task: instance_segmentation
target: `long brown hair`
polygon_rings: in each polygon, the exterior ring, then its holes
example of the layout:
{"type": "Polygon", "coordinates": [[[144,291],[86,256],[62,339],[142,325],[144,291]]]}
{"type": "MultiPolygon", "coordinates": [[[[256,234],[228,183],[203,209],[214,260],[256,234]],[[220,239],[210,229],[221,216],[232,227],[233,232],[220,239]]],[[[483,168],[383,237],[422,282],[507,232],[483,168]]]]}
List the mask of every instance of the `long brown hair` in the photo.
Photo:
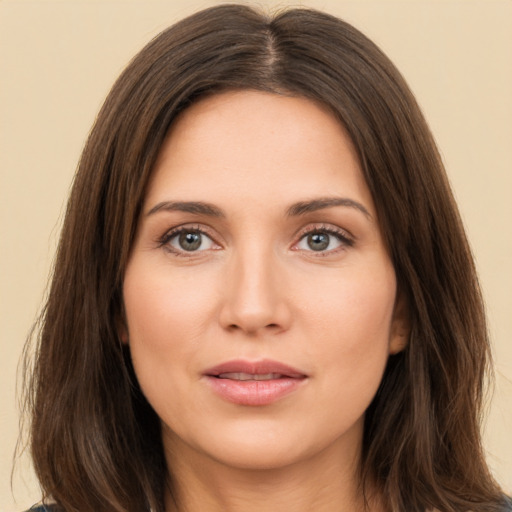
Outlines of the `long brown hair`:
{"type": "Polygon", "coordinates": [[[480,419],[484,379],[488,370],[489,350],[482,301],[470,251],[436,146],[416,102],[400,74],[384,54],[354,27],[332,16],[309,9],[286,10],[271,18],[243,5],[222,5],[199,12],[164,31],[137,55],[115,83],[98,116],[81,158],[67,209],[47,303],[40,320],[39,341],[25,400],[31,415],[31,448],[36,471],[45,494],[66,511],[163,511],[164,485],[173,468],[165,468],[158,418],[141,393],[126,349],[119,339],[118,328],[123,319],[122,292],[123,277],[147,183],[164,137],[179,112],[201,97],[232,89],[253,89],[308,98],[326,105],[347,129],[358,152],[363,171],[375,203],[381,228],[392,259],[401,291],[407,299],[412,333],[406,350],[390,358],[381,386],[366,415],[362,460],[362,480],[376,482],[392,511],[422,512],[436,508],[442,512],[498,510],[503,498],[486,465],[480,439],[480,419]]]}

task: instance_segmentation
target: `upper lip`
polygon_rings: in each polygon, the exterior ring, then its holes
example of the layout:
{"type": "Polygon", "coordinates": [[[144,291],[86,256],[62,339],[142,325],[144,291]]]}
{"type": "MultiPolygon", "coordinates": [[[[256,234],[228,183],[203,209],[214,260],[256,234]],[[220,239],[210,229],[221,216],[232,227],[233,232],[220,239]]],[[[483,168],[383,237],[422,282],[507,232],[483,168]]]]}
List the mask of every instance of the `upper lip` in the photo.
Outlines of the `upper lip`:
{"type": "Polygon", "coordinates": [[[302,371],[283,363],[267,359],[255,361],[239,360],[232,360],[221,363],[205,371],[203,375],[216,377],[222,374],[229,373],[243,373],[255,375],[275,374],[279,374],[285,377],[294,378],[304,378],[308,376],[302,371]]]}

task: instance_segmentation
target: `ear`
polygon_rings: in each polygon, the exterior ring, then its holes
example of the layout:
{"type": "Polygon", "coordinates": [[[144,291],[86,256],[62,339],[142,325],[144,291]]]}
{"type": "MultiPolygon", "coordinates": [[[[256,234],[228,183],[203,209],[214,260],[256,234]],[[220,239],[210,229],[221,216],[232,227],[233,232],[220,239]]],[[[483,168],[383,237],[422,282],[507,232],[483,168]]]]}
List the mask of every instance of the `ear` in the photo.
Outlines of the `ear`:
{"type": "Polygon", "coordinates": [[[128,331],[126,326],[123,321],[123,324],[117,329],[119,334],[120,339],[123,344],[128,344],[129,337],[128,336],[128,331]]]}
{"type": "Polygon", "coordinates": [[[411,328],[410,323],[410,318],[408,304],[404,293],[398,291],[397,293],[390,332],[389,347],[389,353],[393,355],[402,351],[407,347],[409,340],[411,328]]]}
{"type": "Polygon", "coordinates": [[[120,339],[123,344],[128,344],[129,336],[124,306],[122,306],[121,312],[117,315],[116,322],[116,330],[120,339]]]}

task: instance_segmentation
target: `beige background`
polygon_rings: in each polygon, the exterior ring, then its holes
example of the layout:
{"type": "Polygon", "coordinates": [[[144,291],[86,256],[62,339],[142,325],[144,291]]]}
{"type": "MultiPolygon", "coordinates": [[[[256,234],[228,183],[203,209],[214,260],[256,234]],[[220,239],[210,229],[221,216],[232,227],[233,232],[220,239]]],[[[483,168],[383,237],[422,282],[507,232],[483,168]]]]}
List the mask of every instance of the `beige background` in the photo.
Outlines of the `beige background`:
{"type": "MultiPolygon", "coordinates": [[[[191,0],[145,1],[48,1],[0,0],[0,219],[1,223],[0,300],[1,387],[0,430],[0,511],[20,511],[37,500],[38,494],[27,456],[20,461],[13,482],[13,493],[9,482],[18,424],[15,396],[15,372],[24,339],[40,305],[55,246],[66,197],[85,136],[108,89],[129,58],[155,34],[184,15],[219,2],[191,0]]],[[[261,6],[308,5],[328,11],[350,21],[377,42],[399,67],[415,92],[441,148],[474,250],[486,297],[497,368],[497,385],[485,436],[490,465],[509,494],[512,490],[512,307],[512,0],[443,0],[361,1],[312,0],[301,2],[258,2],[261,6]]]]}

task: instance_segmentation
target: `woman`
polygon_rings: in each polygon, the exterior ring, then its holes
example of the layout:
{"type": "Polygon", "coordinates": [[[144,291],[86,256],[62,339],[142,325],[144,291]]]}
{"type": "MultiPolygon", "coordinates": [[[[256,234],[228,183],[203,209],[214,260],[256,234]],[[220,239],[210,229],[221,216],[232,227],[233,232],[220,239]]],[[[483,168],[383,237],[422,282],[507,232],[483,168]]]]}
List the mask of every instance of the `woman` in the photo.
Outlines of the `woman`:
{"type": "Polygon", "coordinates": [[[336,18],[311,10],[290,10],[270,19],[245,6],[225,5],[203,11],[166,30],[136,56],[114,86],[97,119],[84,150],[68,206],[48,302],[42,318],[40,342],[27,402],[32,410],[31,444],[35,467],[48,502],[55,502],[55,510],[171,511],[240,510],[505,511],[508,504],[486,466],[480,441],[479,418],[489,351],[481,298],[470,252],[437,150],[416,102],[398,72],[378,48],[355,29],[336,18]]]}

